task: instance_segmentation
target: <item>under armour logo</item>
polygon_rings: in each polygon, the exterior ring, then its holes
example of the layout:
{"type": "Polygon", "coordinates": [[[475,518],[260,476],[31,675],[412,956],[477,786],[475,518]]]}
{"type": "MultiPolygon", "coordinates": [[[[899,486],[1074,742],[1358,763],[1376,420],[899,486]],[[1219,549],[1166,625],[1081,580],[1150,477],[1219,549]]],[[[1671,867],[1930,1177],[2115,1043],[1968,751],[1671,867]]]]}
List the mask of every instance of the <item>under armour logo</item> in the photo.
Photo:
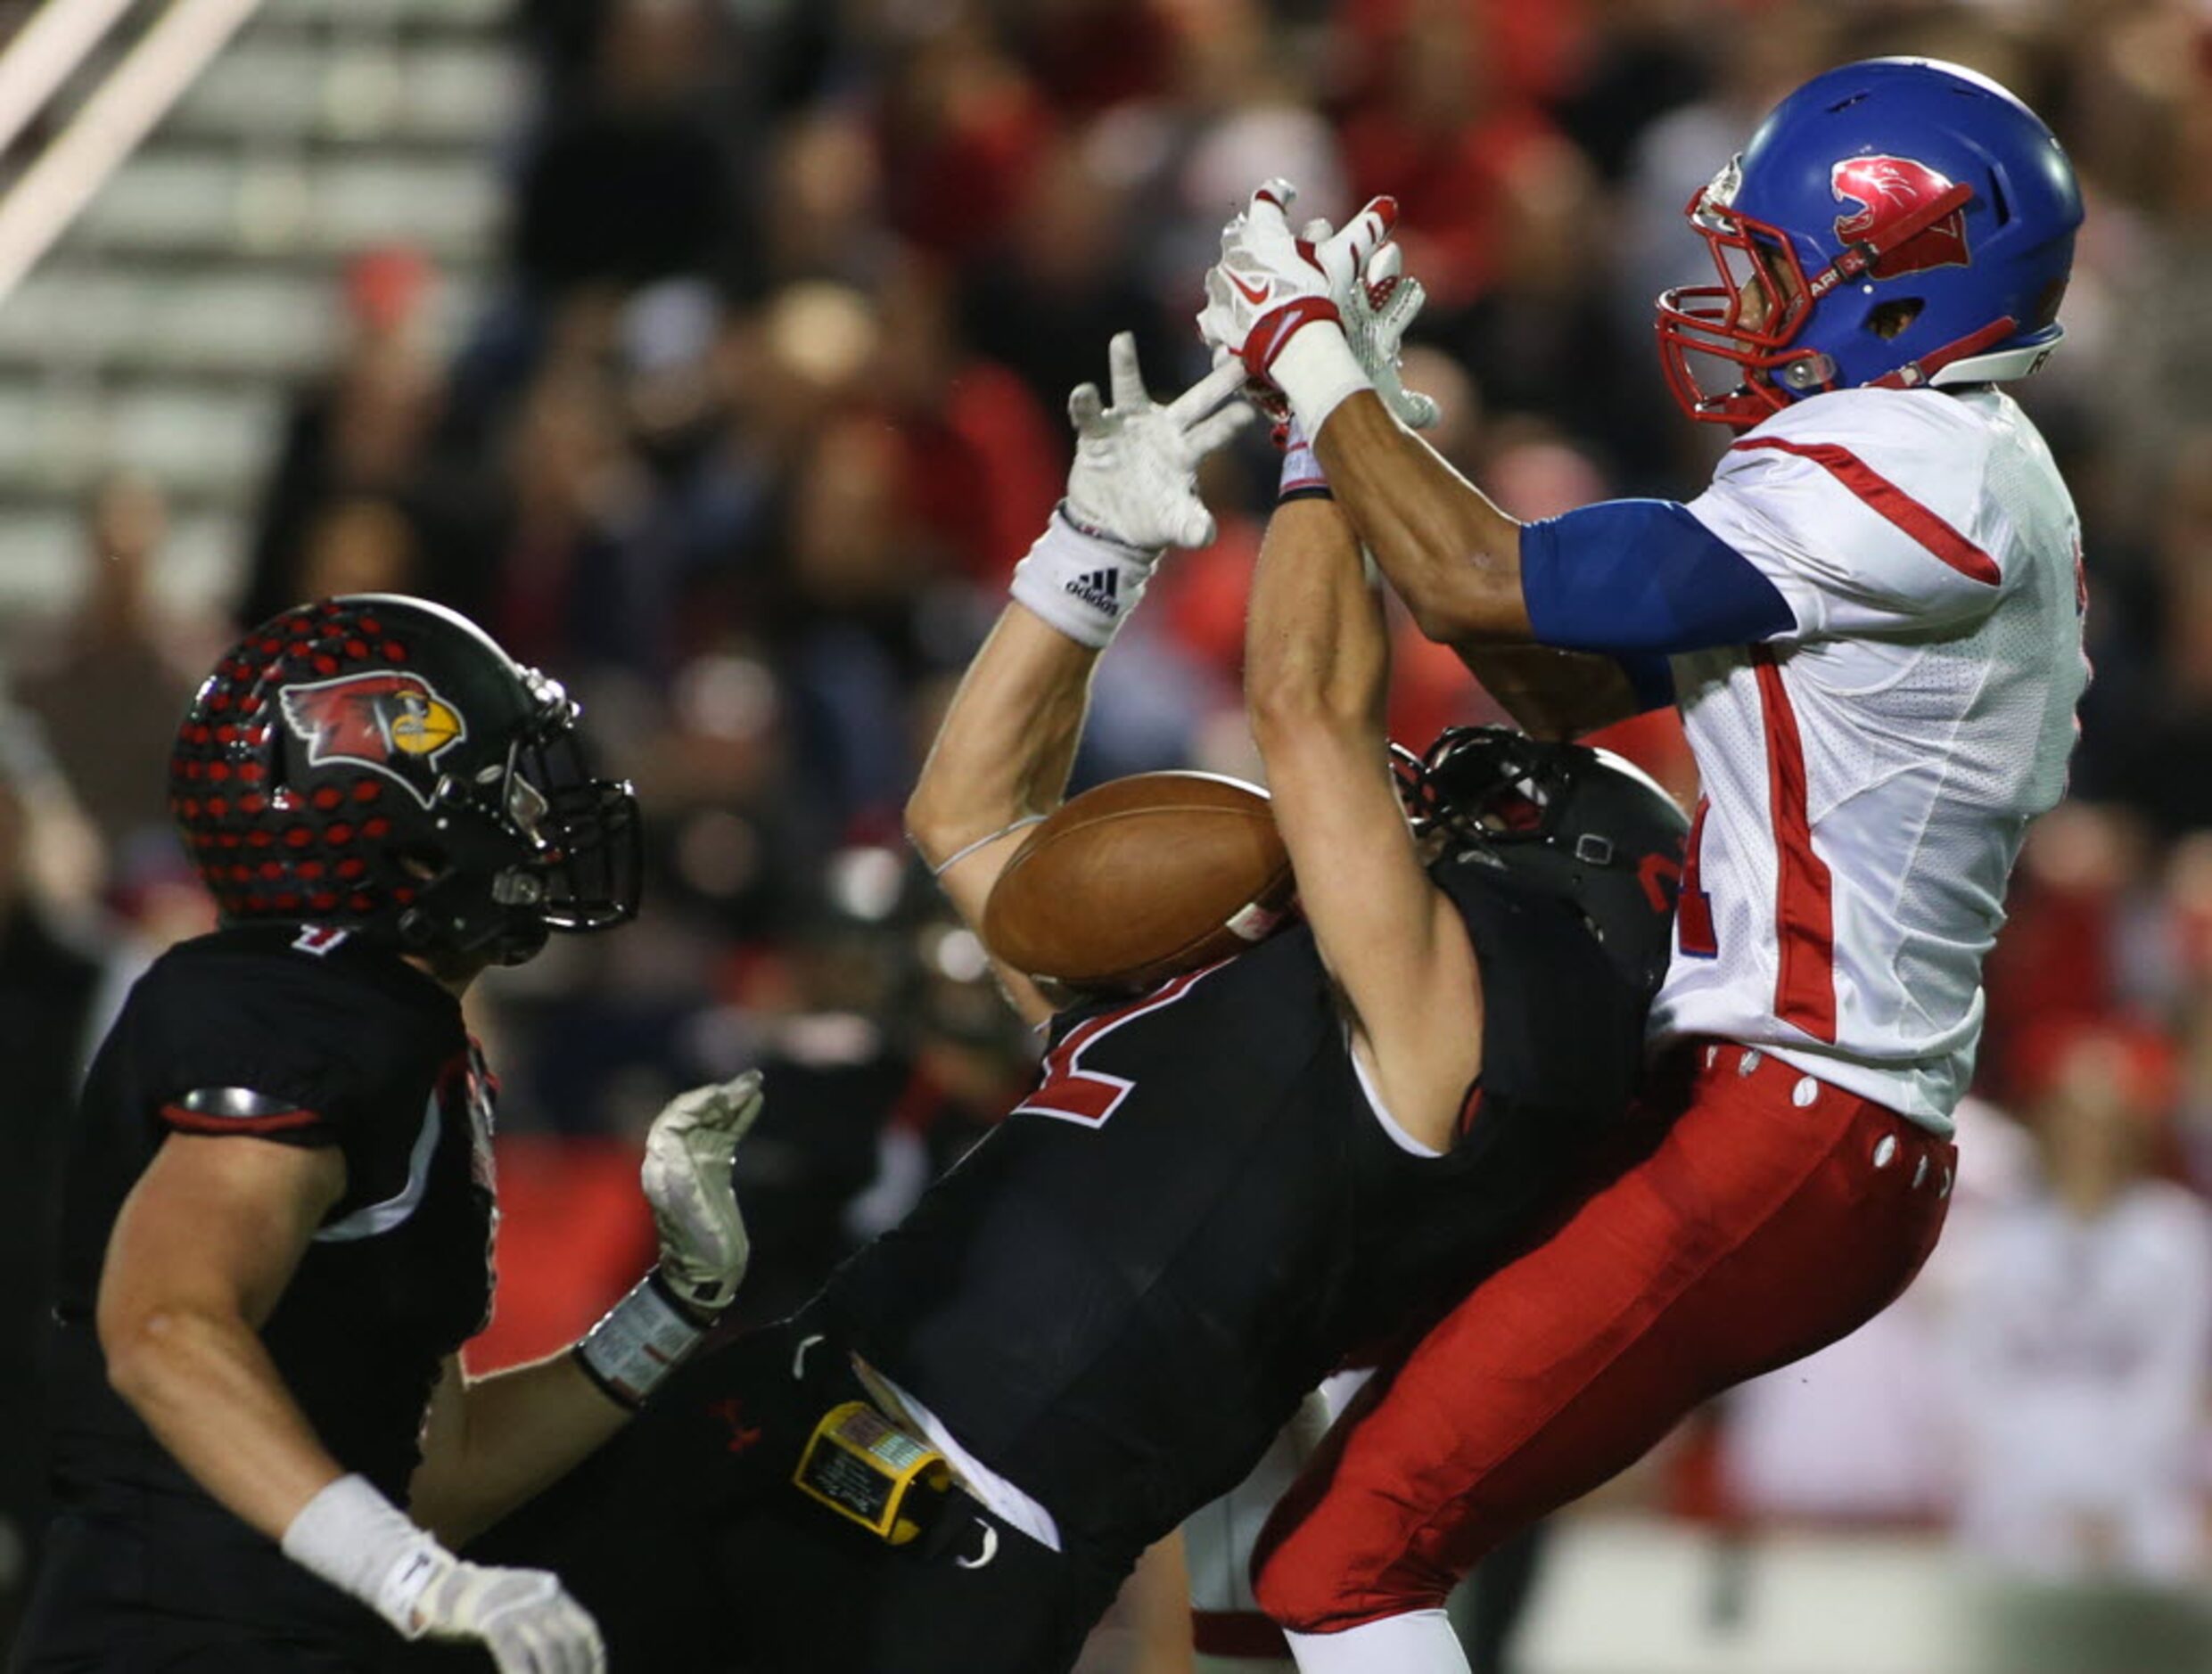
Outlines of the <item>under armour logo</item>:
{"type": "Polygon", "coordinates": [[[999,1542],[997,1529],[979,1517],[973,1520],[976,1529],[980,1530],[983,1538],[975,1555],[957,1557],[954,1561],[958,1566],[965,1570],[981,1569],[991,1563],[998,1554],[999,1542]]]}
{"type": "Polygon", "coordinates": [[[1115,568],[1108,567],[1080,575],[1067,584],[1066,591],[1080,600],[1111,615],[1119,615],[1118,592],[1119,572],[1115,568]]]}
{"type": "Polygon", "coordinates": [[[763,1427],[744,1424],[742,1402],[735,1398],[728,1398],[711,1404],[706,1410],[710,1416],[720,1419],[728,1429],[725,1450],[731,1454],[742,1454],[758,1443],[765,1434],[763,1427]]]}

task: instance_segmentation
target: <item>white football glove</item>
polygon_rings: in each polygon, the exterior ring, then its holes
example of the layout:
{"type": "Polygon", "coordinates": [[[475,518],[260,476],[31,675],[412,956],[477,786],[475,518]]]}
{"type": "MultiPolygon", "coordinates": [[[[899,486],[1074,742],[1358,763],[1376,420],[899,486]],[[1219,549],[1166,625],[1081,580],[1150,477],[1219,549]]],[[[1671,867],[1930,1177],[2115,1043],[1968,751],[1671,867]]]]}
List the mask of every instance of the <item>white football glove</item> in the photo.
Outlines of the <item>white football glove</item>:
{"type": "Polygon", "coordinates": [[[332,1481],[308,1501],[284,1532],[281,1549],[302,1567],[373,1608],[405,1637],[478,1641],[487,1645],[500,1674],[603,1674],[606,1659],[600,1634],[589,1614],[565,1592],[556,1576],[540,1570],[481,1566],[460,1561],[360,1475],[347,1475],[332,1481]]]}
{"type": "Polygon", "coordinates": [[[1143,382],[1132,335],[1120,332],[1108,346],[1113,406],[1105,406],[1097,386],[1086,382],[1070,393],[1069,411],[1078,439],[1063,505],[1014,572],[1011,596],[1046,623],[1081,644],[1105,647],[1140,599],[1157,560],[1166,546],[1203,546],[1215,538],[1216,523],[1196,493],[1196,467],[1250,420],[1250,409],[1229,399],[1245,376],[1241,365],[1225,363],[1165,406],[1154,403],[1143,382]]]}
{"type": "Polygon", "coordinates": [[[651,1125],[640,1172],[642,1189],[651,1206],[660,1238],[662,1276],[680,1301],[703,1317],[712,1317],[729,1304],[748,1265],[749,1240],[731,1184],[734,1149],[765,1105],[759,1071],[751,1071],[729,1081],[689,1090],[668,1104],[651,1125]]]}
{"type": "Polygon", "coordinates": [[[543,1570],[481,1566],[456,1559],[440,1549],[436,1555],[443,1561],[416,1596],[411,1609],[409,1637],[480,1641],[487,1646],[500,1674],[603,1674],[607,1660],[599,1631],[589,1614],[565,1592],[555,1574],[543,1570]]]}
{"type": "Polygon", "coordinates": [[[1144,384],[1132,333],[1114,335],[1108,349],[1112,406],[1104,406],[1098,386],[1086,382],[1070,393],[1068,412],[1078,438],[1065,501],[1068,515],[1084,531],[1141,551],[1206,546],[1215,536],[1215,521],[1196,492],[1196,468],[1204,458],[1230,439],[1250,417],[1245,407],[1226,403],[1240,379],[1219,368],[1165,406],[1155,405],[1144,384]]]}

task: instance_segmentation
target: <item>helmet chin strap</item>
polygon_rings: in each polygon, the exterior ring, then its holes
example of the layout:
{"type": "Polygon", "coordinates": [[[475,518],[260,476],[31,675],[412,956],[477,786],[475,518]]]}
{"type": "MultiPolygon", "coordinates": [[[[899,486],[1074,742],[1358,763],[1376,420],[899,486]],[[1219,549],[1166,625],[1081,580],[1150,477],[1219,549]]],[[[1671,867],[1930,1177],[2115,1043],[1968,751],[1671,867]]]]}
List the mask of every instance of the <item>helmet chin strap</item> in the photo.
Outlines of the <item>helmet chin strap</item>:
{"type": "Polygon", "coordinates": [[[1924,385],[2002,381],[2029,375],[2057,346],[2054,341],[2000,354],[1985,355],[1981,352],[2015,334],[2019,322],[2008,315],[1875,381],[1873,387],[1909,389],[1924,385]]]}
{"type": "MultiPolygon", "coordinates": [[[[1905,390],[1956,383],[2002,381],[2026,376],[2038,368],[2055,346],[2056,341],[2006,353],[1985,356],[1980,352],[2014,334],[2019,323],[2008,315],[1866,383],[1867,388],[1905,390]]],[[[1811,349],[1774,372],[1776,381],[1799,395],[1828,389],[1838,373],[1834,359],[1823,352],[1811,349]]]]}

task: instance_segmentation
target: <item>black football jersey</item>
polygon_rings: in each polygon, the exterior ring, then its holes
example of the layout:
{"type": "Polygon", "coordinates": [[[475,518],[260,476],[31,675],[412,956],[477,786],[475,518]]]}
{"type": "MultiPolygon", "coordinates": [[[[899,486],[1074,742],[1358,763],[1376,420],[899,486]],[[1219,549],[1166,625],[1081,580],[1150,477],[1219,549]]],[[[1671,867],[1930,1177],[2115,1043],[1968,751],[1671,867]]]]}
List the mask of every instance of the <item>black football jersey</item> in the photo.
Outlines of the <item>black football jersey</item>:
{"type": "Polygon", "coordinates": [[[341,1149],[346,1162],[347,1189],[325,1219],[261,1334],[278,1371],[329,1451],[404,1505],[427,1401],[443,1359],[486,1322],[491,1292],[490,1243],[495,1223],[489,1145],[493,1087],[450,992],[390,953],[333,931],[272,927],[222,931],[169,950],[138,981],[88,1073],[66,1178],[54,1337],[53,1476],[61,1508],[133,1526],[133,1539],[176,1548],[146,1559],[150,1604],[192,1576],[227,1575],[217,1591],[310,1589],[352,1607],[208,1499],[108,1385],[93,1317],[106,1246],[119,1206],[169,1134],[183,1131],[341,1149]],[[193,1092],[245,1088],[258,1100],[192,1100],[193,1092]]]}
{"type": "Polygon", "coordinates": [[[1133,1546],[1154,1539],[1243,1477],[1302,1397],[1352,1350],[1464,1286],[1525,1230],[1567,1162],[1627,1105],[1649,997],[1618,975],[1575,904],[1480,858],[1454,857],[1433,871],[1468,923],[1484,980],[1484,1066],[1458,1145],[1441,1158],[1410,1150],[1378,1120],[1353,1061],[1343,1005],[1303,926],[1127,1004],[1062,1015],[1037,1088],[888,1235],[858,1255],[831,1280],[818,1304],[866,1358],[929,1407],[981,1461],[1048,1506],[1066,1533],[1133,1546]]]}

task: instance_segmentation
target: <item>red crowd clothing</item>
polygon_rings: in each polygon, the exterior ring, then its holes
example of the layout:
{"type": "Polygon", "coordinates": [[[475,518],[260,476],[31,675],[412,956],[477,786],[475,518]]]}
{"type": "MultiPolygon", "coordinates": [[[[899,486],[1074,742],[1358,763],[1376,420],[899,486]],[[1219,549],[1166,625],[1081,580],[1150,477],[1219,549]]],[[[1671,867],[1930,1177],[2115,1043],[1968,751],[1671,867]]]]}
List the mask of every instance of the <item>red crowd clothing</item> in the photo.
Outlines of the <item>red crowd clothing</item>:
{"type": "Polygon", "coordinates": [[[1805,1356],[1855,1329],[1904,1291],[1936,1243],[1954,1175],[1956,1147],[1891,1112],[1737,1045],[1685,1046],[1655,1078],[1632,1120],[1640,1154],[1609,1168],[1547,1237],[1477,1287],[1360,1394],[1270,1517],[1254,1557],[1254,1592],[1262,1608],[1292,1630],[1325,1633],[1442,1603],[1456,1580],[1510,1533],[1603,1482],[1642,1455],[1697,1405],[1732,1384],[1805,1356]]]}

